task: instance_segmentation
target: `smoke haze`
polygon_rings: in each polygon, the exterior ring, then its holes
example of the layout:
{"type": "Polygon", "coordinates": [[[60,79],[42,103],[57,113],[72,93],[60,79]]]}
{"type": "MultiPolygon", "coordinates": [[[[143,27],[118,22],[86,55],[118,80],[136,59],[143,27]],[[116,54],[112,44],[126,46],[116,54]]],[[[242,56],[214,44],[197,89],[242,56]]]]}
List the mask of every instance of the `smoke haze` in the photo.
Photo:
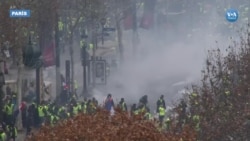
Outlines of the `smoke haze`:
{"type": "MultiPolygon", "coordinates": [[[[126,31],[124,34],[124,43],[126,55],[126,61],[116,74],[111,76],[105,91],[112,93],[117,99],[123,97],[127,100],[127,103],[138,103],[139,98],[144,95],[148,95],[150,103],[154,105],[159,96],[163,94],[168,105],[171,105],[174,100],[178,99],[181,95],[178,91],[183,89],[185,86],[189,86],[191,83],[198,84],[201,77],[201,69],[203,68],[206,56],[206,53],[208,49],[220,47],[223,51],[229,43],[228,41],[228,37],[220,35],[216,30],[219,30],[212,27],[200,27],[197,23],[196,31],[192,33],[192,37],[188,38],[184,37],[183,34],[188,33],[186,27],[179,27],[179,31],[173,30],[167,30],[159,32],[157,31],[139,30],[139,36],[140,42],[137,53],[137,60],[134,59],[131,47],[131,41],[132,31],[126,31]],[[214,43],[218,40],[218,44],[214,43]]],[[[219,15],[216,13],[212,13],[210,20],[214,25],[219,24],[220,20],[225,20],[223,15],[219,15]]]]}
{"type": "MultiPolygon", "coordinates": [[[[136,59],[133,57],[132,48],[132,31],[123,31],[123,41],[125,52],[124,51],[126,61],[120,67],[118,71],[113,71],[108,79],[108,84],[105,86],[99,86],[93,90],[94,95],[100,102],[106,97],[108,93],[112,94],[115,100],[119,100],[123,97],[130,106],[133,103],[138,103],[139,98],[147,94],[149,97],[150,104],[156,105],[155,104],[160,95],[165,95],[165,99],[168,105],[171,105],[173,101],[177,100],[182,95],[177,92],[192,83],[198,84],[201,77],[201,69],[203,68],[206,56],[206,53],[208,49],[220,47],[223,51],[230,43],[227,36],[219,33],[217,25],[225,21],[225,13],[218,13],[215,9],[206,20],[211,22],[213,26],[200,26],[199,21],[193,21],[193,28],[189,27],[189,23],[184,19],[179,23],[183,23],[177,28],[170,28],[154,30],[147,30],[139,29],[138,33],[139,35],[139,44],[136,59]],[[193,35],[187,39],[188,34],[193,35]],[[214,43],[218,40],[218,44],[214,43]]],[[[75,47],[74,51],[75,53],[75,77],[79,84],[79,89],[78,93],[81,93],[82,89],[82,68],[80,61],[79,47],[75,47]]],[[[69,54],[62,57],[62,64],[61,68],[63,75],[65,71],[64,66],[65,59],[69,58],[69,54]]],[[[52,73],[51,71],[47,78],[51,78],[52,73]]]]}

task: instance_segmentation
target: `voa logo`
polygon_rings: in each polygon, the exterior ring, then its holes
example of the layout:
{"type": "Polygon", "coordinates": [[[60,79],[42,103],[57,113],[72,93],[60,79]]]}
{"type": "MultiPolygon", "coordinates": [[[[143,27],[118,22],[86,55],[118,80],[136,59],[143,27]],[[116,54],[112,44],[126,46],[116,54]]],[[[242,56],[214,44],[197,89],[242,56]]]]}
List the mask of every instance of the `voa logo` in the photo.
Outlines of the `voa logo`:
{"type": "Polygon", "coordinates": [[[30,17],[30,10],[10,10],[10,17],[17,18],[25,18],[30,17]]]}

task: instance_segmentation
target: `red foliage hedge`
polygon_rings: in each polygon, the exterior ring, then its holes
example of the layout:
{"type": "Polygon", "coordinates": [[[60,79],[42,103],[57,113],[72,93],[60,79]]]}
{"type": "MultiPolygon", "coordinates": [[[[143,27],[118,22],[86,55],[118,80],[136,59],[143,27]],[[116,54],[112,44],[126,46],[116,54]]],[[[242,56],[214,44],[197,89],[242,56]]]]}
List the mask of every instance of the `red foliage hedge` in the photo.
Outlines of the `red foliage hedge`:
{"type": "Polygon", "coordinates": [[[27,140],[30,141],[180,141],[181,139],[184,141],[195,141],[196,135],[194,131],[188,127],[184,128],[183,132],[180,134],[159,131],[156,126],[155,121],[146,121],[141,119],[140,117],[136,118],[131,118],[125,113],[119,111],[118,110],[114,116],[110,117],[108,112],[102,110],[98,110],[96,114],[92,115],[85,115],[81,114],[73,118],[60,122],[56,125],[52,127],[50,126],[43,126],[38,133],[37,133],[32,137],[27,140]]]}

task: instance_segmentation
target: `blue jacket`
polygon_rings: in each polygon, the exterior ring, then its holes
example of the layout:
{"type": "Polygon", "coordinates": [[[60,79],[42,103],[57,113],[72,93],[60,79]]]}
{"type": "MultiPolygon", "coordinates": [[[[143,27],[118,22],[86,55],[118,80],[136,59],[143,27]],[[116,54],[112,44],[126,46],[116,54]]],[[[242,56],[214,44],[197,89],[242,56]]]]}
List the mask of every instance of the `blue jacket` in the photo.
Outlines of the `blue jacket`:
{"type": "Polygon", "coordinates": [[[112,109],[110,108],[114,106],[114,104],[113,99],[111,97],[110,99],[106,99],[105,102],[105,109],[109,111],[112,109]]]}

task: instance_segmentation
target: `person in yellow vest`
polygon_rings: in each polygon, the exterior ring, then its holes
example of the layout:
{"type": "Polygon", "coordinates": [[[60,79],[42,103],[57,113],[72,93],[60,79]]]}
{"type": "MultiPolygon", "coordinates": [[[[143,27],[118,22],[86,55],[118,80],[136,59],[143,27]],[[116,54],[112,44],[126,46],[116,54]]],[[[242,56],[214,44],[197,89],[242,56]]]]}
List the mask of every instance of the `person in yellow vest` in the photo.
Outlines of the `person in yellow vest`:
{"type": "Polygon", "coordinates": [[[59,117],[53,114],[50,114],[50,121],[49,119],[50,123],[51,127],[52,126],[56,124],[56,123],[59,119],[59,117]]]}
{"type": "Polygon", "coordinates": [[[0,130],[0,141],[7,141],[7,136],[2,127],[1,125],[0,130]]]}
{"type": "Polygon", "coordinates": [[[153,118],[151,112],[150,114],[150,109],[148,108],[146,108],[146,112],[144,116],[144,119],[147,120],[152,120],[153,118]]]}
{"type": "Polygon", "coordinates": [[[192,105],[198,105],[199,103],[198,98],[198,94],[195,92],[193,92],[190,97],[190,99],[192,99],[193,100],[192,105]]]}
{"type": "Polygon", "coordinates": [[[134,109],[131,116],[134,117],[138,116],[140,113],[140,109],[136,108],[137,109],[134,109]]]}
{"type": "Polygon", "coordinates": [[[78,94],[77,96],[78,84],[76,80],[74,82],[74,94],[77,98],[78,94]]]}
{"type": "Polygon", "coordinates": [[[45,116],[45,109],[43,105],[39,105],[37,109],[38,111],[39,124],[40,126],[43,122],[44,124],[45,116]]]}
{"type": "Polygon", "coordinates": [[[89,50],[95,49],[94,48],[94,46],[91,42],[89,45],[89,50]]]}
{"type": "Polygon", "coordinates": [[[49,112],[49,106],[44,104],[43,106],[43,110],[46,117],[47,115],[48,110],[49,112]]]}
{"type": "Polygon", "coordinates": [[[158,100],[156,104],[157,106],[157,110],[156,108],[157,113],[159,113],[159,109],[160,105],[164,106],[162,107],[166,109],[165,100],[164,99],[164,95],[161,95],[159,100],[158,100]]]}
{"type": "Polygon", "coordinates": [[[65,119],[69,117],[67,114],[65,107],[61,107],[60,109],[59,107],[58,114],[59,118],[60,116],[60,119],[65,119]]]}
{"type": "Polygon", "coordinates": [[[17,94],[16,93],[12,91],[11,93],[12,93],[11,97],[12,101],[13,105],[14,103],[14,108],[16,106],[17,102],[17,94]]]}
{"type": "Polygon", "coordinates": [[[14,107],[14,103],[13,105],[10,99],[7,104],[4,106],[4,110],[3,111],[5,115],[4,120],[7,125],[10,125],[12,123],[13,119],[14,107]]]}
{"type": "Polygon", "coordinates": [[[59,31],[63,31],[64,26],[62,21],[58,21],[58,25],[59,31]]]}
{"type": "Polygon", "coordinates": [[[127,112],[127,106],[125,102],[124,98],[121,98],[121,99],[118,106],[119,106],[119,107],[123,112],[127,112]]]}
{"type": "Polygon", "coordinates": [[[200,129],[200,116],[198,115],[194,115],[192,118],[192,119],[194,123],[194,127],[196,131],[199,131],[200,129]]]}
{"type": "Polygon", "coordinates": [[[87,114],[87,100],[84,100],[81,104],[82,108],[82,112],[85,114],[87,114]]]}
{"type": "Polygon", "coordinates": [[[97,106],[96,107],[96,102],[92,100],[91,100],[89,104],[89,106],[91,110],[90,109],[91,113],[90,111],[91,114],[96,112],[97,106]]]}
{"type": "Polygon", "coordinates": [[[87,42],[83,39],[81,39],[80,42],[80,48],[83,48],[86,43],[87,42]]]}
{"type": "Polygon", "coordinates": [[[170,130],[171,122],[171,120],[168,116],[165,120],[165,128],[166,130],[170,130]]]}
{"type": "Polygon", "coordinates": [[[163,121],[165,117],[165,109],[162,104],[161,106],[160,104],[159,109],[159,120],[161,127],[163,122],[163,121]]]}
{"type": "Polygon", "coordinates": [[[138,109],[139,114],[145,114],[146,112],[146,105],[145,105],[141,103],[140,102],[140,106],[139,104],[137,111],[138,109]]]}
{"type": "Polygon", "coordinates": [[[81,103],[77,103],[78,111],[81,112],[82,111],[82,107],[81,103]]]}
{"type": "Polygon", "coordinates": [[[72,111],[72,115],[75,116],[79,113],[79,108],[77,104],[76,103],[72,105],[74,106],[71,108],[73,108],[72,111]]]}
{"type": "Polygon", "coordinates": [[[7,134],[8,140],[12,140],[11,139],[15,141],[16,138],[18,133],[17,130],[17,128],[13,125],[15,124],[10,124],[12,125],[8,125],[7,128],[7,134]]]}

